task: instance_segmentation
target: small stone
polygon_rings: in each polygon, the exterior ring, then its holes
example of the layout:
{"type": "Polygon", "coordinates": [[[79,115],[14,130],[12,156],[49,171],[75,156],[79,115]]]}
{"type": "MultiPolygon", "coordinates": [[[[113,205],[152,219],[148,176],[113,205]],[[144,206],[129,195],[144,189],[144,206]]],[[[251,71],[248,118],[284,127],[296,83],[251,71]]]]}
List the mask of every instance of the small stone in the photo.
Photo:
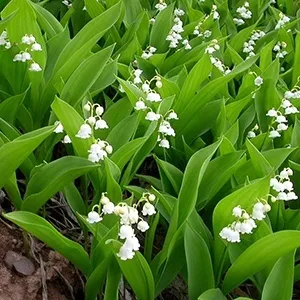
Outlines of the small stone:
{"type": "Polygon", "coordinates": [[[5,263],[8,269],[12,269],[12,267],[14,263],[15,262],[22,259],[23,257],[22,255],[16,252],[9,250],[6,254],[4,259],[4,263],[5,263]]]}
{"type": "Polygon", "coordinates": [[[14,269],[20,274],[23,275],[27,276],[32,275],[35,271],[35,267],[31,260],[30,260],[24,256],[22,259],[15,262],[13,264],[14,269]]]}

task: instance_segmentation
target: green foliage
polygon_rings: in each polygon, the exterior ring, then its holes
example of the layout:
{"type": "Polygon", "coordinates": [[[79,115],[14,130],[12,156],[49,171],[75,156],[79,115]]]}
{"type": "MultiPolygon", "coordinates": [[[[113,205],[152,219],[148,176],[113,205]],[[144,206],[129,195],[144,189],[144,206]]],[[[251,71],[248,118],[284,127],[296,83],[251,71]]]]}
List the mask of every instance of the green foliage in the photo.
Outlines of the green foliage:
{"type": "Polygon", "coordinates": [[[149,300],[167,296],[169,285],[184,285],[189,299],[208,300],[240,299],[293,300],[293,283],[299,279],[300,216],[298,196],[300,192],[299,119],[296,115],[300,109],[299,65],[300,45],[299,3],[295,1],[200,1],[193,0],[171,1],[121,0],[49,1],[11,0],[1,4],[0,37],[0,188],[5,191],[11,203],[11,211],[0,216],[14,223],[66,257],[85,277],[85,299],[119,299],[121,287],[138,299],[149,300]],[[80,229],[78,241],[64,229],[64,236],[50,214],[52,199],[63,202],[67,215],[80,229]],[[244,289],[245,280],[251,289],[244,289]]]}

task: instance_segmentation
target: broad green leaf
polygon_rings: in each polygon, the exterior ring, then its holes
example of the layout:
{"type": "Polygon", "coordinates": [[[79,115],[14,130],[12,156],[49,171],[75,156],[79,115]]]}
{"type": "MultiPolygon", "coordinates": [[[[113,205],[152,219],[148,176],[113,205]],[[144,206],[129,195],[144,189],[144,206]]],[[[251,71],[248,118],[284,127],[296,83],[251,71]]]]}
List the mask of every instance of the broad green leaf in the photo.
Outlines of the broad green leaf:
{"type": "Polygon", "coordinates": [[[271,166],[261,153],[257,150],[253,144],[248,140],[246,142],[247,149],[249,153],[251,160],[256,172],[258,177],[263,177],[270,174],[273,170],[271,166]]]}
{"type": "Polygon", "coordinates": [[[198,188],[200,183],[207,168],[209,162],[214,154],[218,148],[222,140],[221,140],[205,148],[201,149],[192,156],[187,165],[186,169],[184,173],[182,185],[179,193],[178,200],[179,213],[178,220],[178,226],[182,224],[189,216],[193,210],[196,204],[198,192],[198,188]]]}
{"type": "Polygon", "coordinates": [[[14,123],[15,120],[19,109],[28,91],[28,89],[23,93],[18,95],[12,96],[8,98],[0,104],[0,117],[4,119],[6,121],[10,123],[14,123]]]}
{"type": "Polygon", "coordinates": [[[138,152],[139,150],[147,140],[147,137],[142,137],[130,141],[125,144],[118,149],[114,152],[113,153],[110,159],[118,166],[120,170],[122,170],[134,154],[138,152]]]}
{"type": "Polygon", "coordinates": [[[47,34],[49,38],[51,38],[63,31],[63,27],[59,21],[47,10],[40,5],[40,4],[32,2],[30,2],[35,11],[37,16],[37,20],[41,27],[47,34]]]}
{"type": "Polygon", "coordinates": [[[92,55],[81,63],[78,67],[70,77],[64,86],[60,96],[64,101],[75,107],[86,94],[96,81],[98,77],[99,77],[112,53],[114,46],[110,46],[92,55]],[[97,66],[96,68],[93,66],[97,66]]]}
{"type": "Polygon", "coordinates": [[[132,288],[134,292],[138,299],[149,300],[154,300],[154,281],[152,273],[150,268],[148,264],[143,256],[140,252],[136,252],[133,259],[124,261],[119,258],[116,254],[122,243],[115,241],[110,241],[110,245],[115,253],[116,258],[120,268],[124,276],[132,288]]]}
{"type": "Polygon", "coordinates": [[[13,173],[24,161],[53,131],[54,127],[53,126],[49,126],[31,132],[23,135],[17,138],[12,141],[5,144],[0,147],[0,187],[2,187],[13,173]]]}
{"type": "Polygon", "coordinates": [[[63,125],[64,129],[72,141],[72,144],[76,153],[82,157],[88,157],[88,151],[92,142],[92,138],[86,139],[81,139],[76,136],[80,127],[84,122],[84,120],[78,113],[74,108],[67,103],[57,97],[54,101],[51,106],[55,114],[63,125]]]}
{"type": "Polygon", "coordinates": [[[262,300],[291,300],[293,297],[294,272],[295,251],[287,254],[279,259],[274,266],[267,279],[264,286],[262,294],[262,300]]]}
{"type": "Polygon", "coordinates": [[[192,98],[190,102],[181,113],[179,111],[180,118],[185,122],[179,122],[176,131],[177,135],[185,134],[191,132],[195,127],[196,129],[195,123],[197,123],[199,118],[198,119],[199,110],[204,107],[204,105],[213,100],[214,98],[226,84],[236,76],[241,73],[245,71],[253,65],[257,59],[257,56],[254,56],[242,63],[235,67],[232,72],[225,76],[223,76],[212,81],[207,84],[192,98]]]}
{"type": "Polygon", "coordinates": [[[230,178],[236,171],[240,167],[246,162],[246,158],[242,156],[244,152],[242,151],[231,153],[218,157],[210,162],[204,175],[199,187],[197,204],[203,206],[214,197],[221,188],[230,178]]]}
{"type": "Polygon", "coordinates": [[[223,286],[223,290],[225,294],[228,294],[232,289],[240,284],[248,278],[266,267],[274,265],[278,259],[294,250],[300,246],[300,232],[293,230],[285,230],[268,235],[255,242],[241,254],[228,270],[224,279],[223,286]]]}
{"type": "Polygon", "coordinates": [[[205,291],[211,289],[215,287],[215,283],[211,258],[209,250],[206,244],[200,235],[196,232],[197,228],[193,228],[187,225],[185,229],[184,241],[185,247],[185,254],[187,262],[188,280],[189,299],[197,299],[199,295],[205,291]]]}
{"type": "Polygon", "coordinates": [[[105,280],[109,266],[112,262],[113,256],[109,256],[104,259],[93,271],[88,278],[88,279],[85,286],[85,300],[94,300],[97,298],[97,294],[99,293],[102,288],[105,281],[105,280]]]}
{"type": "Polygon", "coordinates": [[[79,212],[77,213],[86,215],[86,207],[83,199],[80,193],[74,184],[74,183],[71,182],[64,187],[63,192],[65,196],[67,203],[70,205],[71,209],[75,212],[79,212]]]}
{"type": "Polygon", "coordinates": [[[198,297],[198,300],[225,300],[227,299],[223,294],[220,289],[210,289],[202,294],[202,295],[198,297]]]}
{"type": "Polygon", "coordinates": [[[28,183],[24,201],[22,206],[22,210],[30,211],[35,213],[56,193],[64,188],[67,184],[71,182],[78,177],[79,177],[98,167],[98,165],[89,161],[84,158],[72,156],[67,156],[56,160],[45,165],[36,172],[33,176],[28,183]]]}
{"type": "MultiPolygon", "coordinates": [[[[171,164],[165,161],[161,160],[157,157],[155,157],[155,159],[158,165],[160,171],[161,177],[164,175],[176,193],[178,195],[181,185],[183,177],[183,173],[177,168],[171,164]]],[[[162,179],[163,190],[167,192],[166,187],[163,180],[162,179]]]]}
{"type": "Polygon", "coordinates": [[[30,212],[20,211],[16,211],[4,215],[4,217],[11,221],[30,233],[58,252],[75,265],[80,270],[86,275],[90,275],[89,274],[91,270],[88,255],[85,251],[82,246],[75,242],[65,237],[59,232],[48,222],[43,218],[30,212]]]}
{"type": "Polygon", "coordinates": [[[204,55],[197,63],[190,72],[186,79],[182,88],[178,99],[174,108],[176,112],[177,111],[183,111],[184,107],[189,103],[199,89],[203,81],[208,78],[209,73],[210,73],[212,68],[212,64],[210,60],[209,55],[204,55]]]}
{"type": "Polygon", "coordinates": [[[165,9],[160,12],[156,18],[155,22],[151,31],[149,45],[150,45],[158,49],[159,52],[161,53],[167,50],[169,41],[166,41],[166,38],[173,24],[173,20],[174,18],[173,16],[174,4],[171,4],[165,9]]]}
{"type": "Polygon", "coordinates": [[[214,250],[215,254],[214,256],[215,258],[214,265],[215,263],[215,269],[221,268],[221,261],[224,254],[223,252],[226,248],[225,244],[219,236],[221,229],[234,221],[235,219],[232,214],[232,209],[236,206],[240,205],[245,211],[249,210],[257,200],[261,198],[265,198],[269,192],[269,177],[265,177],[265,178],[255,181],[250,184],[239,189],[230,194],[220,201],[215,208],[213,214],[213,220],[214,236],[216,237],[214,250]]]}

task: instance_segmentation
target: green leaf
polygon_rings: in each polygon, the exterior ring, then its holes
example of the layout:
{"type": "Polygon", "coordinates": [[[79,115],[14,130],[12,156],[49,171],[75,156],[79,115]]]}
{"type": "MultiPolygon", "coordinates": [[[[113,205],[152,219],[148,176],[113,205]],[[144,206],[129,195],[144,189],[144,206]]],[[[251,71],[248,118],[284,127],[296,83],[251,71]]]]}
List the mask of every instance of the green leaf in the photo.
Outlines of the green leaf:
{"type": "Polygon", "coordinates": [[[119,258],[116,253],[121,245],[121,243],[116,241],[110,241],[110,244],[113,248],[117,261],[122,272],[128,282],[132,288],[138,299],[149,300],[154,300],[154,281],[152,273],[150,268],[148,264],[143,256],[140,252],[136,252],[133,259],[124,261],[119,258]]]}
{"type": "Polygon", "coordinates": [[[167,50],[169,41],[166,41],[166,38],[172,26],[174,17],[173,18],[173,14],[174,4],[171,4],[165,9],[160,12],[156,18],[155,22],[151,31],[149,45],[150,45],[158,49],[159,52],[161,53],[167,50]]]}
{"type": "Polygon", "coordinates": [[[12,141],[5,144],[0,147],[0,188],[2,187],[14,172],[37,147],[53,132],[54,126],[49,126],[31,132],[23,135],[17,138],[12,141]]]}
{"type": "Polygon", "coordinates": [[[199,300],[225,300],[227,299],[223,294],[220,289],[210,289],[202,294],[198,299],[199,300]]]}
{"type": "Polygon", "coordinates": [[[181,92],[174,108],[176,112],[177,111],[183,111],[183,110],[187,104],[188,105],[191,100],[199,89],[203,81],[208,78],[209,73],[210,73],[212,68],[212,64],[210,60],[209,55],[206,54],[198,61],[188,75],[181,90],[181,92]]]}
{"type": "Polygon", "coordinates": [[[60,97],[66,102],[75,107],[86,94],[96,81],[98,77],[99,77],[105,66],[113,51],[114,46],[110,46],[92,55],[82,62],[75,71],[70,77],[64,86],[60,97]],[[97,68],[93,67],[97,65],[97,68]]]}
{"type": "Polygon", "coordinates": [[[210,162],[204,175],[199,187],[198,198],[197,204],[203,206],[214,197],[221,188],[230,178],[237,170],[240,167],[244,164],[246,160],[245,155],[243,158],[242,156],[244,152],[242,150],[237,152],[229,153],[225,155],[218,157],[210,162]]]}
{"type": "Polygon", "coordinates": [[[300,232],[292,230],[285,230],[268,235],[255,242],[242,253],[232,265],[227,272],[224,279],[223,288],[224,293],[228,294],[232,289],[240,284],[248,278],[266,267],[272,266],[281,257],[287,254],[300,246],[300,232]]]}
{"type": "Polygon", "coordinates": [[[92,138],[86,139],[81,139],[76,136],[80,127],[84,122],[84,120],[77,112],[74,108],[67,103],[56,97],[54,101],[51,106],[54,112],[63,125],[64,129],[72,141],[72,144],[76,153],[82,157],[87,157],[89,148],[92,143],[92,138]]]}
{"type": "Polygon", "coordinates": [[[78,177],[79,177],[100,166],[96,164],[91,162],[84,158],[72,156],[67,156],[56,160],[50,163],[45,165],[37,171],[29,181],[25,195],[25,199],[22,206],[22,210],[30,211],[36,213],[53,195],[59,191],[63,190],[64,187],[78,177]]]}
{"type": "Polygon", "coordinates": [[[184,173],[182,185],[179,193],[178,200],[179,211],[178,222],[178,226],[182,224],[189,216],[193,210],[195,206],[197,200],[198,190],[199,185],[202,179],[207,167],[209,162],[214,154],[218,148],[222,140],[217,142],[200,150],[193,155],[189,161],[187,165],[186,169],[184,173]]]}
{"type": "MultiPolygon", "coordinates": [[[[235,219],[232,215],[232,209],[236,206],[240,205],[244,210],[249,210],[258,199],[266,197],[269,192],[269,177],[265,177],[265,178],[255,181],[250,184],[239,189],[230,194],[220,201],[215,208],[213,214],[213,224],[215,240],[214,256],[215,258],[214,264],[216,269],[221,268],[221,261],[223,257],[223,252],[226,248],[225,244],[219,236],[221,229],[234,221],[235,219]]],[[[222,270],[218,270],[219,272],[222,270]]]]}
{"type": "Polygon", "coordinates": [[[215,283],[211,258],[209,250],[206,244],[202,238],[197,232],[197,228],[193,228],[187,225],[185,231],[184,241],[185,247],[185,254],[187,262],[188,280],[189,299],[196,299],[202,293],[207,290],[215,287],[215,283]]]}
{"type": "Polygon", "coordinates": [[[75,242],[65,237],[60,233],[48,222],[43,218],[39,216],[29,212],[21,211],[16,211],[4,215],[5,218],[16,224],[22,228],[35,236],[50,247],[57,251],[76,266],[80,270],[86,275],[89,275],[90,271],[90,264],[88,255],[85,251],[82,246],[75,242]]]}
{"type": "Polygon", "coordinates": [[[273,170],[271,166],[264,156],[261,154],[249,140],[247,140],[246,143],[247,149],[249,153],[251,160],[256,172],[258,177],[262,177],[270,174],[273,170]]]}
{"type": "Polygon", "coordinates": [[[122,170],[134,154],[138,152],[139,150],[144,144],[148,138],[149,137],[142,137],[130,141],[122,146],[114,152],[113,153],[111,157],[111,160],[118,166],[120,170],[122,170]]]}
{"type": "Polygon", "coordinates": [[[294,273],[295,253],[294,251],[287,254],[279,259],[274,266],[267,279],[264,286],[262,294],[262,300],[292,300],[293,296],[294,273]]]}
{"type": "Polygon", "coordinates": [[[28,91],[28,89],[23,93],[18,95],[12,96],[8,98],[0,104],[0,117],[4,119],[6,121],[10,123],[14,123],[15,120],[19,109],[28,91]]]}

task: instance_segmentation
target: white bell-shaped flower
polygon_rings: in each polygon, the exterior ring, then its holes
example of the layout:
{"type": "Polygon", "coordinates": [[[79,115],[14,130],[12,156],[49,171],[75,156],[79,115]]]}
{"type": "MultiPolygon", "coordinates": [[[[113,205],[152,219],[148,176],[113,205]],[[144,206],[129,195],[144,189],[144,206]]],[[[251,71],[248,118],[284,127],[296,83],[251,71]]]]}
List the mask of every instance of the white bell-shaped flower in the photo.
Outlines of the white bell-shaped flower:
{"type": "Polygon", "coordinates": [[[132,249],[127,247],[124,245],[122,246],[121,246],[117,255],[122,260],[132,259],[133,258],[135,254],[133,250],[132,249]]]}
{"type": "Polygon", "coordinates": [[[125,239],[130,238],[134,236],[134,232],[133,228],[129,225],[122,225],[120,228],[119,234],[118,234],[120,238],[121,239],[125,239]]]}
{"type": "Polygon", "coordinates": [[[125,240],[124,246],[127,248],[131,249],[135,251],[138,251],[140,247],[140,244],[138,239],[134,236],[132,237],[130,237],[125,240]]]}
{"type": "Polygon", "coordinates": [[[102,218],[96,211],[92,211],[88,213],[87,221],[91,224],[100,222],[102,219],[102,218]]]}
{"type": "Polygon", "coordinates": [[[148,230],[149,229],[149,225],[146,221],[142,220],[138,222],[137,226],[138,230],[141,230],[139,231],[144,232],[148,230]]]}
{"type": "Polygon", "coordinates": [[[96,130],[99,129],[107,129],[108,127],[108,126],[105,120],[101,119],[99,120],[97,120],[95,124],[95,128],[96,130]]]}
{"type": "Polygon", "coordinates": [[[146,98],[148,101],[155,102],[160,102],[162,100],[159,94],[155,92],[151,92],[149,93],[148,93],[146,98]]]}
{"type": "Polygon", "coordinates": [[[147,107],[143,101],[141,100],[137,101],[135,104],[135,108],[134,106],[135,110],[143,110],[147,109],[147,107]]]}
{"type": "Polygon", "coordinates": [[[34,63],[31,64],[29,68],[29,70],[34,72],[38,72],[42,71],[42,69],[39,64],[34,62],[34,63]]]}
{"type": "Polygon", "coordinates": [[[240,206],[236,206],[238,207],[234,207],[232,211],[232,215],[238,218],[241,217],[243,212],[240,206]]]}
{"type": "Polygon", "coordinates": [[[171,119],[178,120],[179,119],[177,114],[174,112],[170,112],[168,116],[167,117],[168,120],[173,120],[171,119]]]}
{"type": "Polygon", "coordinates": [[[99,162],[100,159],[97,153],[93,152],[88,155],[88,160],[95,163],[99,162]]]}
{"type": "Polygon", "coordinates": [[[113,151],[113,147],[110,145],[106,145],[105,147],[105,151],[109,154],[111,154],[113,151]]]}
{"type": "Polygon", "coordinates": [[[149,111],[151,112],[148,112],[145,118],[146,120],[151,121],[156,121],[160,119],[161,115],[159,114],[153,113],[155,112],[149,111]]]}
{"type": "Polygon", "coordinates": [[[298,198],[298,196],[294,193],[296,192],[290,192],[288,193],[287,194],[287,201],[292,200],[297,200],[298,198]]]}
{"type": "Polygon", "coordinates": [[[100,106],[97,106],[95,111],[97,116],[101,116],[104,112],[104,108],[103,107],[99,105],[100,106]]]}
{"type": "Polygon", "coordinates": [[[161,139],[159,143],[159,145],[160,147],[169,149],[170,148],[170,144],[168,140],[166,139],[161,139]]]}
{"type": "Polygon", "coordinates": [[[25,61],[31,60],[31,56],[30,53],[26,52],[23,52],[22,54],[22,58],[21,61],[23,62],[27,62],[25,61]]]}
{"type": "Polygon", "coordinates": [[[102,210],[103,213],[106,214],[110,214],[114,213],[114,204],[111,202],[107,202],[109,203],[104,204],[102,210]]]}
{"type": "Polygon", "coordinates": [[[266,116],[273,117],[277,117],[278,116],[278,112],[273,108],[271,109],[267,112],[266,116]]]}
{"type": "Polygon", "coordinates": [[[142,213],[144,216],[148,215],[150,216],[155,214],[156,212],[155,208],[151,203],[147,202],[146,202],[143,207],[142,212],[142,213]]]}
{"type": "Polygon", "coordinates": [[[284,187],[285,190],[289,191],[289,192],[293,190],[293,183],[290,181],[286,181],[282,183],[284,187]]]}
{"type": "Polygon", "coordinates": [[[57,126],[56,127],[53,132],[56,133],[63,133],[64,129],[62,124],[60,123],[62,122],[57,121],[53,124],[57,126]]]}
{"type": "Polygon", "coordinates": [[[271,138],[274,138],[281,137],[281,135],[278,131],[274,130],[271,130],[269,134],[270,139],[271,138]]]}
{"type": "Polygon", "coordinates": [[[287,194],[284,192],[279,192],[276,198],[277,200],[281,200],[286,201],[288,200],[287,194]]]}
{"type": "Polygon", "coordinates": [[[36,43],[33,43],[31,47],[31,51],[42,51],[42,48],[40,44],[35,42],[36,43]]]}
{"type": "Polygon", "coordinates": [[[91,137],[92,131],[92,129],[90,125],[88,124],[82,124],[77,134],[76,133],[76,137],[78,137],[82,139],[86,139],[91,137]]]}
{"type": "Polygon", "coordinates": [[[65,135],[62,142],[65,144],[67,144],[72,143],[72,142],[69,136],[67,135],[65,135]]]}

